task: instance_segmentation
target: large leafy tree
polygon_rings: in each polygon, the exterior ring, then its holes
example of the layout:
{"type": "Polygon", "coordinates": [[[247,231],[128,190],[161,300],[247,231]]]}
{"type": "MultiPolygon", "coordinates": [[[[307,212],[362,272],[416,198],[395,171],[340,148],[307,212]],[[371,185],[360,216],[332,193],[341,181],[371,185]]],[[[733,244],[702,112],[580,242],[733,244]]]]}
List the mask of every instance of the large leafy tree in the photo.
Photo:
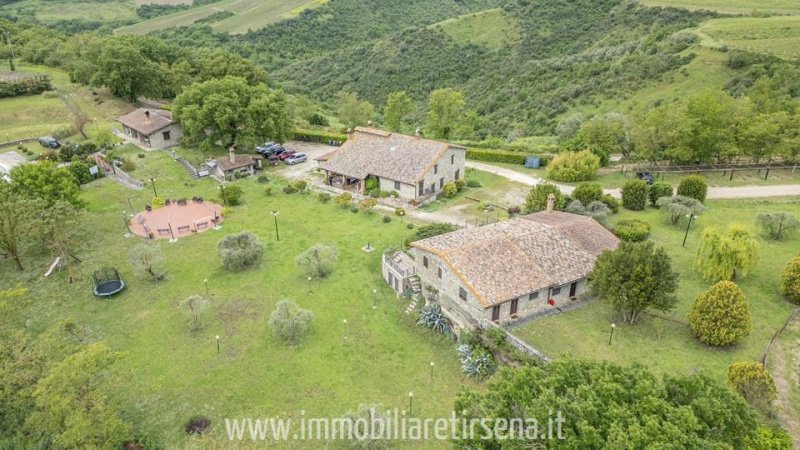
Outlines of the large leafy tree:
{"type": "Polygon", "coordinates": [[[36,164],[23,164],[12,169],[10,174],[12,191],[17,195],[38,199],[44,202],[48,207],[60,201],[66,202],[81,208],[85,203],[79,198],[80,192],[78,182],[72,172],[66,168],[61,168],[51,161],[41,161],[36,164]]]}
{"type": "Polygon", "coordinates": [[[398,91],[389,95],[384,109],[384,120],[391,130],[396,131],[402,131],[403,126],[410,115],[415,112],[416,107],[411,97],[404,91],[398,91]]]}
{"type": "Polygon", "coordinates": [[[734,136],[730,131],[735,123],[736,113],[736,106],[733,98],[720,92],[710,90],[701,93],[689,99],[686,108],[687,119],[691,124],[688,145],[695,160],[709,162],[716,158],[724,159],[735,154],[736,150],[734,136]]]}
{"type": "Polygon", "coordinates": [[[309,277],[320,278],[326,277],[332,270],[334,265],[337,260],[337,253],[335,247],[321,244],[316,244],[297,256],[295,260],[297,268],[305,275],[309,277]]]}
{"type": "Polygon", "coordinates": [[[285,141],[291,125],[288,116],[285,96],[282,92],[270,90],[264,85],[251,86],[244,78],[228,76],[221,79],[214,79],[189,86],[175,99],[173,110],[176,121],[182,125],[184,132],[184,139],[207,148],[236,146],[242,148],[252,148],[257,142],[269,139],[281,142],[285,141]]]}
{"type": "Polygon", "coordinates": [[[464,118],[466,112],[465,108],[466,104],[462,93],[449,88],[433,90],[429,97],[428,109],[426,123],[426,130],[435,138],[449,139],[454,130],[464,118]]]}
{"type": "Polygon", "coordinates": [[[43,208],[42,201],[15,194],[7,182],[0,180],[0,249],[12,258],[18,270],[24,270],[20,259],[21,247],[25,241],[29,239],[32,233],[36,215],[43,208]]]}
{"type": "Polygon", "coordinates": [[[63,201],[58,201],[49,207],[42,210],[38,216],[34,226],[46,246],[54,256],[59,257],[66,267],[68,275],[68,280],[71,284],[77,279],[72,265],[73,260],[80,261],[75,254],[75,248],[83,241],[80,226],[83,221],[83,212],[71,204],[63,201]]]}
{"type": "Polygon", "coordinates": [[[624,117],[618,114],[596,117],[589,121],[583,123],[573,137],[561,142],[561,146],[569,150],[590,150],[599,157],[602,165],[608,165],[611,153],[621,153],[626,156],[629,154],[630,146],[629,132],[624,117]]]}
{"type": "MultiPolygon", "coordinates": [[[[466,419],[467,427],[472,419],[503,418],[509,421],[516,434],[505,440],[494,435],[484,440],[480,426],[472,438],[453,440],[454,447],[465,449],[530,448],[534,441],[529,438],[535,432],[535,439],[550,436],[546,443],[549,448],[742,448],[744,440],[754,435],[758,424],[756,415],[740,396],[707,377],[698,375],[659,379],[641,365],[623,367],[612,364],[561,359],[544,366],[526,366],[515,369],[504,369],[489,384],[486,390],[463,390],[457,395],[454,408],[459,418],[466,419]],[[537,419],[536,428],[528,419],[537,419]]],[[[459,429],[455,435],[460,436],[468,430],[459,429]]]]}
{"type": "Polygon", "coordinates": [[[663,248],[656,248],[652,242],[621,242],[616,250],[603,252],[598,258],[594,268],[589,277],[593,294],[602,300],[611,303],[616,311],[622,315],[624,321],[634,324],[641,312],[651,308],[662,311],[673,309],[677,302],[675,294],[678,275],[672,270],[671,259],[663,248]]]}
{"type": "Polygon", "coordinates": [[[717,227],[710,227],[703,230],[702,241],[695,259],[695,267],[699,269],[705,279],[716,281],[723,280],[734,280],[739,276],[745,277],[751,268],[756,264],[758,255],[756,242],[750,232],[740,226],[731,226],[724,235],[717,227]]]}
{"type": "Polygon", "coordinates": [[[368,101],[359,99],[357,94],[353,92],[339,92],[337,100],[337,109],[338,117],[346,127],[351,128],[366,125],[374,113],[374,106],[368,101]]]}
{"type": "Polygon", "coordinates": [[[761,363],[755,362],[738,362],[730,365],[728,369],[728,382],[729,386],[741,394],[749,403],[766,411],[769,409],[769,404],[777,398],[776,388],[773,378],[761,363]]]}
{"type": "Polygon", "coordinates": [[[130,40],[110,39],[103,43],[95,62],[93,73],[90,81],[92,85],[108,87],[113,94],[126,100],[133,102],[141,95],[152,96],[159,96],[164,92],[165,80],[164,72],[159,64],[148,57],[142,47],[130,40]]]}
{"type": "Polygon", "coordinates": [[[112,373],[109,369],[120,356],[103,343],[94,343],[88,345],[56,365],[37,383],[33,396],[35,403],[35,411],[28,417],[26,428],[45,436],[43,447],[66,448],[110,448],[119,447],[130,435],[130,427],[119,416],[119,406],[103,390],[104,383],[112,373]]]}

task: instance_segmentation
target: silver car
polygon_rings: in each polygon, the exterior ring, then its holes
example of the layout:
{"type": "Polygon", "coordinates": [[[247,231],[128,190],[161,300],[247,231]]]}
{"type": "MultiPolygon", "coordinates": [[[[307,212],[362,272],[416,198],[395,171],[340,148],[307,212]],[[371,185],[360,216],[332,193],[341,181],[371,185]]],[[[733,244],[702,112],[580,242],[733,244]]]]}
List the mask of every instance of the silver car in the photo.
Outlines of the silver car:
{"type": "Polygon", "coordinates": [[[284,160],[287,165],[292,165],[305,162],[307,161],[307,155],[303,153],[296,153],[294,154],[284,160]]]}

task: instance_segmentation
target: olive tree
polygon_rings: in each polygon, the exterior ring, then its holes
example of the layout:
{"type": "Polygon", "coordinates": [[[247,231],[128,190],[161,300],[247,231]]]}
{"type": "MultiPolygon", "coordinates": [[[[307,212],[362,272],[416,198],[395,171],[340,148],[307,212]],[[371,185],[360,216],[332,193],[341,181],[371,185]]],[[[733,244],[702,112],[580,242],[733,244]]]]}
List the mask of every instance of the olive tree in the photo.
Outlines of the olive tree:
{"type": "Polygon", "coordinates": [[[276,309],[270,314],[269,324],[274,336],[281,341],[289,345],[297,345],[303,340],[310,330],[310,325],[314,315],[308,310],[299,308],[295,303],[289,300],[282,300],[276,304],[276,309]]]}
{"type": "Polygon", "coordinates": [[[663,196],[656,200],[656,205],[667,219],[670,224],[675,225],[687,220],[692,215],[696,216],[703,212],[705,208],[702,203],[694,198],[679,195],[672,197],[663,196]]]}
{"type": "Polygon", "coordinates": [[[296,257],[295,261],[298,269],[307,276],[315,278],[324,278],[330,273],[337,259],[337,253],[335,247],[321,244],[316,244],[296,257]]]}
{"type": "Polygon", "coordinates": [[[798,221],[795,216],[784,212],[779,212],[775,213],[762,213],[757,215],[756,224],[761,227],[765,234],[772,240],[780,240],[795,232],[798,226],[798,221]]]}
{"type": "Polygon", "coordinates": [[[197,331],[200,326],[200,317],[209,305],[209,300],[199,295],[193,295],[181,301],[180,306],[182,310],[189,314],[192,320],[192,326],[191,331],[197,331]]]}
{"type": "Polygon", "coordinates": [[[129,253],[129,262],[135,271],[142,275],[150,277],[155,282],[164,280],[163,265],[165,260],[160,246],[155,244],[141,243],[132,249],[129,253]]]}
{"type": "Polygon", "coordinates": [[[226,236],[218,244],[217,252],[224,267],[229,270],[234,271],[242,271],[249,268],[257,266],[262,261],[263,255],[263,245],[253,233],[245,231],[240,233],[226,236]]]}

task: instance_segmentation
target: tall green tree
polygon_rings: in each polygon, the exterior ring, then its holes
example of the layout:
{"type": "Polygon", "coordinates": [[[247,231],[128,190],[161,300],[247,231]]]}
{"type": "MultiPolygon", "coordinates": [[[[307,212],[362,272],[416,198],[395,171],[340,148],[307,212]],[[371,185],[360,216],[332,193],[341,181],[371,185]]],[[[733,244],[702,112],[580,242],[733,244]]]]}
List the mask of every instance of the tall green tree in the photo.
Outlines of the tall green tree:
{"type": "Polygon", "coordinates": [[[736,105],[734,99],[726,93],[709,90],[701,93],[689,99],[686,107],[687,117],[691,125],[688,144],[692,151],[692,156],[696,162],[712,162],[715,158],[724,159],[736,154],[737,149],[735,144],[734,135],[730,132],[734,127],[736,111],[736,105]]]}
{"type": "Polygon", "coordinates": [[[611,304],[622,317],[625,322],[635,323],[640,313],[649,309],[668,311],[675,307],[677,301],[676,294],[678,274],[672,270],[670,257],[663,248],[656,248],[651,241],[643,242],[620,242],[619,247],[612,251],[606,251],[599,256],[589,277],[592,294],[598,298],[611,304]]]}
{"type": "Polygon", "coordinates": [[[339,92],[337,100],[337,107],[338,117],[346,127],[351,128],[366,125],[374,113],[374,106],[369,102],[365,100],[360,100],[355,92],[339,92]]]}
{"type": "Polygon", "coordinates": [[[57,202],[61,201],[69,203],[77,207],[83,207],[86,203],[79,198],[80,194],[78,182],[70,171],[66,168],[60,168],[52,161],[41,161],[36,164],[23,164],[12,169],[10,174],[12,191],[17,195],[42,200],[46,206],[51,206],[57,202]]]}
{"type": "Polygon", "coordinates": [[[600,158],[602,166],[609,164],[611,153],[621,153],[627,157],[630,152],[630,141],[629,134],[624,117],[618,114],[609,115],[596,117],[589,121],[583,122],[574,136],[561,142],[562,148],[569,150],[589,150],[600,158]]]}
{"type": "Polygon", "coordinates": [[[384,110],[384,119],[386,123],[392,131],[402,131],[403,126],[410,115],[416,111],[416,107],[411,97],[404,91],[400,91],[389,94],[384,110]]]}
{"type": "Polygon", "coordinates": [[[160,65],[146,56],[141,48],[133,42],[125,40],[109,39],[103,43],[99,54],[94,62],[93,74],[90,81],[93,86],[107,86],[113,94],[133,103],[140,95],[159,97],[164,92],[165,80],[165,75],[160,65]]]}
{"type": "Polygon", "coordinates": [[[264,85],[250,86],[244,78],[227,76],[221,79],[214,79],[189,86],[175,99],[173,110],[175,120],[182,125],[185,139],[191,143],[199,144],[206,148],[235,146],[245,149],[251,148],[259,142],[268,139],[280,142],[285,141],[291,126],[287,111],[286,99],[282,92],[270,90],[264,85]]]}
{"type": "Polygon", "coordinates": [[[646,111],[641,111],[635,115],[632,121],[631,142],[635,150],[633,154],[634,158],[641,161],[652,161],[673,160],[677,162],[692,161],[693,154],[689,141],[691,135],[692,123],[686,113],[685,105],[670,103],[661,105],[646,111]]]}
{"type": "Polygon", "coordinates": [[[34,391],[35,411],[28,418],[26,426],[33,434],[43,436],[42,445],[47,448],[64,448],[69,449],[92,448],[117,448],[130,437],[130,426],[119,417],[120,406],[105,392],[104,385],[113,374],[111,367],[121,356],[103,343],[94,343],[86,346],[50,369],[47,375],[38,382],[34,391]]]}
{"type": "Polygon", "coordinates": [[[71,204],[63,201],[58,201],[49,207],[42,209],[35,222],[35,229],[53,256],[60,257],[67,270],[69,283],[75,282],[76,278],[72,263],[73,260],[79,260],[75,254],[76,249],[85,237],[79,228],[83,221],[83,212],[71,204]]]}
{"type": "Polygon", "coordinates": [[[751,268],[756,264],[758,255],[756,242],[750,232],[739,226],[730,226],[724,235],[717,227],[710,227],[703,230],[702,241],[695,259],[695,266],[702,274],[704,279],[716,281],[727,280],[734,280],[739,276],[746,276],[751,268]]]}
{"type": "Polygon", "coordinates": [[[216,49],[210,52],[202,50],[193,56],[199,63],[198,72],[194,80],[200,82],[216,79],[220,79],[230,76],[239,77],[245,79],[248,84],[253,85],[263,84],[267,82],[267,75],[265,71],[251,60],[238,55],[223,49],[216,49]]]}
{"type": "Polygon", "coordinates": [[[435,138],[449,139],[455,129],[463,119],[466,111],[466,104],[462,93],[448,88],[434,90],[430,95],[429,99],[427,116],[425,129],[435,138]]]}
{"type": "Polygon", "coordinates": [[[7,182],[0,180],[0,249],[13,259],[17,269],[21,271],[24,269],[20,259],[21,247],[30,237],[34,230],[35,218],[37,214],[42,208],[42,201],[15,194],[7,182]]]}

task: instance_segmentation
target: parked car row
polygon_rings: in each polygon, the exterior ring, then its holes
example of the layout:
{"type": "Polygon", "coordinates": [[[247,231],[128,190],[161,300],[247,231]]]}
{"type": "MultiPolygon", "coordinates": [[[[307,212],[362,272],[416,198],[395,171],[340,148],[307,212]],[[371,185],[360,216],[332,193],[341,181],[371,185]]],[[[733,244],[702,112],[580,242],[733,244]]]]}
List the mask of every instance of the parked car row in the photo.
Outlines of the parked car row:
{"type": "Polygon", "coordinates": [[[285,148],[279,144],[271,141],[265,143],[256,147],[255,151],[260,155],[270,158],[275,157],[289,165],[301,163],[307,161],[307,155],[291,150],[285,148]]]}

